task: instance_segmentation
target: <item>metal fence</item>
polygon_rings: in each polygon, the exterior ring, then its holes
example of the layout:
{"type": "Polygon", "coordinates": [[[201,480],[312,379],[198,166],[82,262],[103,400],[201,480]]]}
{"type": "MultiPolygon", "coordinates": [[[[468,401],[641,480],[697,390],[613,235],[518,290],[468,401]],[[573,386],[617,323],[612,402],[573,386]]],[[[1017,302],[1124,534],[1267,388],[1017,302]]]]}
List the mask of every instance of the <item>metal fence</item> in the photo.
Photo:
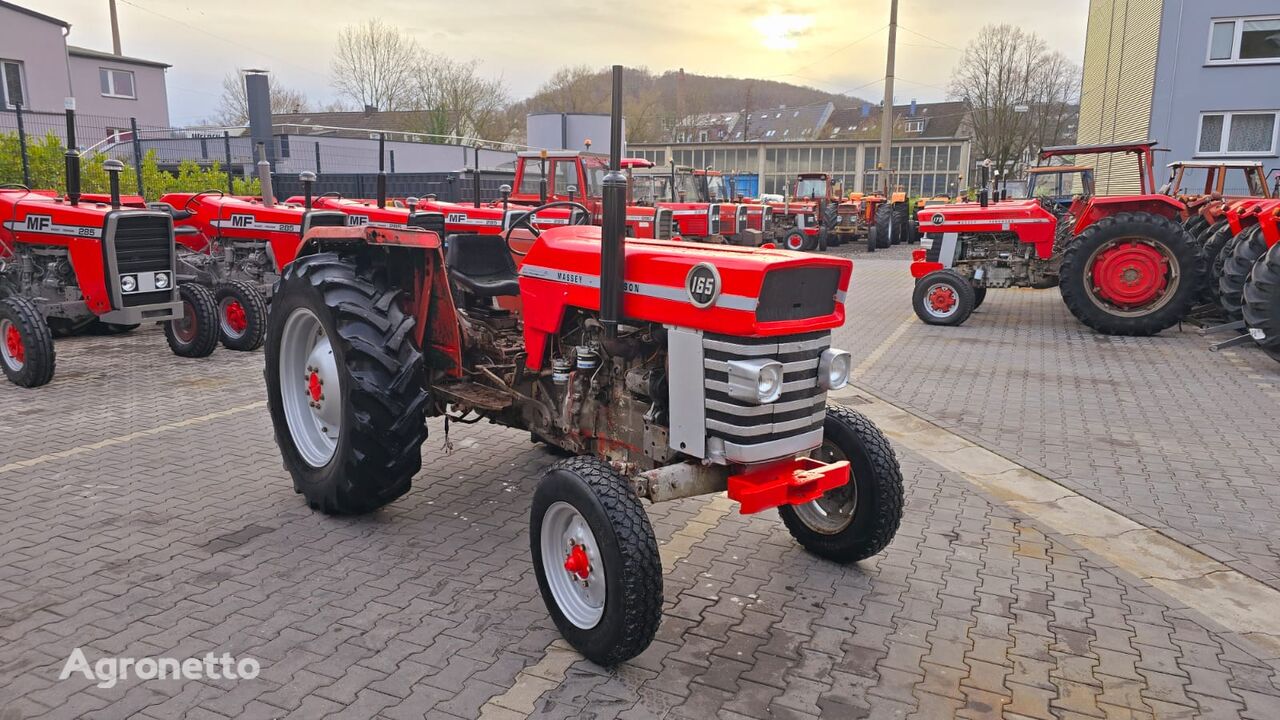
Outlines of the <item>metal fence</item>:
{"type": "MultiPolygon", "coordinates": [[[[411,173],[387,174],[387,195],[392,198],[421,197],[434,193],[442,201],[465,203],[475,201],[473,170],[459,172],[411,173]]],[[[321,174],[312,190],[316,194],[337,193],[343,197],[357,199],[372,199],[376,196],[377,173],[321,174]]],[[[501,185],[510,185],[514,178],[514,172],[497,170],[480,170],[480,201],[484,202],[501,199],[501,185]]],[[[273,182],[274,191],[280,199],[302,194],[303,189],[298,175],[277,174],[273,182]]]]}

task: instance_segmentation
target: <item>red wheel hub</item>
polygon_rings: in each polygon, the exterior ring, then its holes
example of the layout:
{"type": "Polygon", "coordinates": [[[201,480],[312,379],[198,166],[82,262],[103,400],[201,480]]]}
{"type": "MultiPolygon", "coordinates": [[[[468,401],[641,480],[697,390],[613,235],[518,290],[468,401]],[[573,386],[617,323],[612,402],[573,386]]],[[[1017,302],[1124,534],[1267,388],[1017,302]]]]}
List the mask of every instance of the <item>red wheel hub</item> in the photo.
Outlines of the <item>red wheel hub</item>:
{"type": "Polygon", "coordinates": [[[7,352],[18,364],[25,364],[25,349],[21,335],[17,327],[10,325],[6,330],[4,341],[6,345],[7,352]]]}
{"type": "Polygon", "coordinates": [[[312,371],[308,378],[308,391],[313,402],[319,403],[322,397],[323,387],[318,372],[312,371]]]}
{"type": "Polygon", "coordinates": [[[233,300],[225,306],[224,313],[226,322],[231,329],[238,333],[244,332],[248,325],[247,317],[244,308],[238,301],[233,300]]]}
{"type": "Polygon", "coordinates": [[[940,285],[931,289],[927,298],[931,308],[935,311],[941,313],[946,313],[951,311],[957,304],[957,299],[955,291],[949,287],[940,285]]]}
{"type": "Polygon", "coordinates": [[[589,558],[581,545],[575,544],[569,552],[564,565],[565,570],[583,580],[587,579],[590,571],[589,558]]]}
{"type": "Polygon", "coordinates": [[[1098,253],[1091,268],[1093,288],[1100,298],[1114,305],[1126,308],[1140,307],[1151,302],[1164,293],[1168,284],[1168,259],[1160,250],[1149,244],[1137,242],[1128,242],[1109,247],[1098,253]]]}

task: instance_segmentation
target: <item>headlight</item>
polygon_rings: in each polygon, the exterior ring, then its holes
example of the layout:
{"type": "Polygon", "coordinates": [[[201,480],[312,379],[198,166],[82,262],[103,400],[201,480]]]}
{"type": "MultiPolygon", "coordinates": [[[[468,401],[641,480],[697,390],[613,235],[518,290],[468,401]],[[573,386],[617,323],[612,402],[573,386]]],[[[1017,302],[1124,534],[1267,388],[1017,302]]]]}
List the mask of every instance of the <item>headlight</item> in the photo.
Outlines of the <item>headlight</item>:
{"type": "Polygon", "coordinates": [[[851,356],[847,351],[829,348],[820,355],[818,383],[825,389],[834,390],[842,388],[848,383],[851,366],[851,356]]]}
{"type": "Polygon", "coordinates": [[[161,290],[169,288],[169,279],[167,273],[156,273],[154,276],[154,287],[161,290]]]}
{"type": "Polygon", "coordinates": [[[127,293],[131,293],[137,290],[137,278],[132,275],[125,275],[120,278],[120,285],[123,292],[127,293]]]}
{"type": "Polygon", "coordinates": [[[782,363],[772,360],[758,359],[754,360],[738,360],[727,362],[729,395],[734,398],[757,404],[766,404],[777,400],[782,393],[784,369],[782,363]]]}

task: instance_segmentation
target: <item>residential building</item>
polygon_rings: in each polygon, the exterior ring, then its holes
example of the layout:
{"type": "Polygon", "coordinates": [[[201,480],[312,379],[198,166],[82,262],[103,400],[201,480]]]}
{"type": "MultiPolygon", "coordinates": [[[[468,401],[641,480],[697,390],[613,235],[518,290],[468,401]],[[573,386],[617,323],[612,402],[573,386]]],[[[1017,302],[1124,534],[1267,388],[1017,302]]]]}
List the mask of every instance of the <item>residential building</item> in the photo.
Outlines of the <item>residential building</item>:
{"type": "Polygon", "coordinates": [[[76,113],[80,117],[78,143],[87,146],[127,131],[130,118],[135,118],[140,126],[161,128],[169,126],[169,116],[165,72],[169,64],[93,50],[68,44],[71,27],[70,23],[12,3],[0,0],[0,106],[0,131],[11,131],[16,128],[15,108],[21,104],[27,127],[63,134],[61,119],[67,98],[74,98],[76,113]]]}
{"type": "Polygon", "coordinates": [[[674,141],[678,143],[709,142],[725,141],[729,139],[741,115],[738,111],[715,113],[702,113],[688,116],[679,121],[674,130],[674,141]]]}
{"type": "MultiPolygon", "coordinates": [[[[1157,155],[1161,163],[1186,159],[1259,160],[1273,173],[1280,165],[1280,4],[1273,0],[1090,0],[1078,137],[1083,144],[1154,140],[1169,152],[1157,155]]],[[[1099,160],[1097,181],[1100,192],[1130,192],[1138,188],[1131,161],[1115,158],[1099,160]]]]}
{"type": "MultiPolygon", "coordinates": [[[[784,194],[793,184],[797,172],[828,172],[848,191],[870,191],[878,188],[880,107],[866,105],[849,108],[810,106],[770,110],[766,119],[762,110],[746,113],[732,135],[736,139],[741,126],[749,140],[688,143],[629,143],[628,153],[664,165],[670,161],[699,168],[708,167],[754,179],[739,186],[754,187],[757,192],[784,194]],[[777,132],[790,129],[802,132],[777,132]]],[[[953,193],[965,187],[972,159],[967,107],[961,102],[915,103],[893,107],[893,137],[891,161],[895,185],[902,185],[911,196],[953,193]]]]}

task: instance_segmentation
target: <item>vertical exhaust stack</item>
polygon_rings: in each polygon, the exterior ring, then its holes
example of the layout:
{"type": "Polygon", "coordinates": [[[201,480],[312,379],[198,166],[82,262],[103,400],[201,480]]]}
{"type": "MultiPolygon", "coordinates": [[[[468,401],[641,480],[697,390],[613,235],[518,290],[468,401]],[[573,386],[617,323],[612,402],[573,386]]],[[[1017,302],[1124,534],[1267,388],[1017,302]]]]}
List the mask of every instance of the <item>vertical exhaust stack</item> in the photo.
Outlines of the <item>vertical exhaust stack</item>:
{"type": "Polygon", "coordinates": [[[299,178],[304,190],[304,209],[309,212],[312,208],[313,202],[313,186],[316,180],[316,174],[310,171],[304,171],[300,173],[299,178]]]}
{"type": "Polygon", "coordinates": [[[615,338],[622,311],[626,227],[625,223],[627,180],[621,169],[622,123],[622,66],[616,64],[612,69],[612,95],[609,172],[602,179],[603,218],[601,234],[601,303],[600,308],[601,320],[607,339],[615,338]]]}
{"type": "Polygon", "coordinates": [[[77,146],[75,132],[75,111],[71,109],[66,109],[66,126],[67,148],[65,155],[66,193],[69,203],[74,206],[78,205],[81,195],[81,179],[80,156],[77,146]]]}
{"type": "Polygon", "coordinates": [[[379,166],[379,172],[377,178],[377,207],[381,209],[386,207],[387,186],[387,177],[385,169],[385,135],[380,132],[378,140],[379,166]]]}
{"type": "Polygon", "coordinates": [[[108,159],[103,164],[103,169],[108,173],[109,179],[110,205],[113,210],[117,210],[121,207],[120,184],[120,174],[125,167],[121,161],[114,159],[108,159]]]}
{"type": "Polygon", "coordinates": [[[258,143],[259,160],[256,164],[256,170],[260,185],[261,198],[264,206],[270,208],[275,207],[275,198],[273,188],[271,169],[271,163],[266,157],[265,145],[262,143],[258,143]]]}
{"type": "Polygon", "coordinates": [[[986,208],[988,204],[989,162],[985,160],[980,166],[980,175],[979,202],[981,207],[986,208]]]}
{"type": "Polygon", "coordinates": [[[478,144],[474,147],[473,184],[474,207],[479,208],[481,203],[480,148],[478,144]]]}

